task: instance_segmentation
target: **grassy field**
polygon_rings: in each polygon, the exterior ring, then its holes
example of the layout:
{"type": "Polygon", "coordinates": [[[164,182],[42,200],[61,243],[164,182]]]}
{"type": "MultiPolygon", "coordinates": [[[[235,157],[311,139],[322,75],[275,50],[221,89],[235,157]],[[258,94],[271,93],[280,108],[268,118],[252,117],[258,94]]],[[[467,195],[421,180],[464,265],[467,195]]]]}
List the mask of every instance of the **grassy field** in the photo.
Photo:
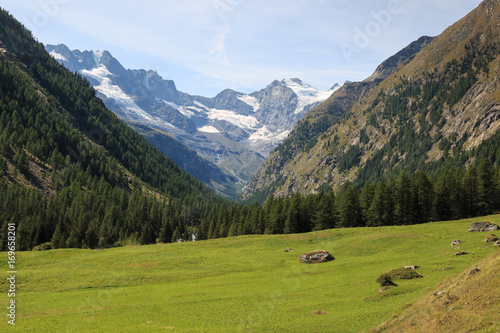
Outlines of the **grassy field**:
{"type": "Polygon", "coordinates": [[[371,329],[370,333],[382,332],[386,333],[455,332],[481,332],[496,333],[500,332],[500,250],[496,252],[476,264],[473,269],[469,268],[460,273],[443,281],[434,291],[421,298],[397,317],[387,321],[375,328],[371,329]]]}
{"type": "MultiPolygon", "coordinates": [[[[456,275],[499,250],[490,243],[482,243],[485,233],[468,233],[471,222],[488,220],[500,224],[500,215],[475,219],[410,226],[330,230],[305,234],[239,237],[190,243],[164,244],[95,250],[64,249],[41,252],[21,252],[17,254],[16,330],[24,332],[160,332],[164,331],[189,332],[348,332],[363,331],[399,316],[443,281],[456,275]],[[419,265],[420,279],[394,281],[399,285],[382,292],[375,280],[380,274],[405,265],[419,265]],[[321,264],[302,264],[298,261],[300,254],[319,249],[329,250],[334,256],[334,261],[321,264]],[[457,238],[463,241],[459,250],[449,244],[457,238]],[[454,256],[457,251],[467,251],[468,255],[454,256]],[[294,252],[282,252],[291,247],[294,252]]],[[[7,314],[7,282],[4,277],[1,282],[0,308],[7,314]]],[[[0,331],[7,332],[13,329],[3,314],[0,331]]],[[[7,253],[0,254],[0,265],[7,276],[7,253]]]]}

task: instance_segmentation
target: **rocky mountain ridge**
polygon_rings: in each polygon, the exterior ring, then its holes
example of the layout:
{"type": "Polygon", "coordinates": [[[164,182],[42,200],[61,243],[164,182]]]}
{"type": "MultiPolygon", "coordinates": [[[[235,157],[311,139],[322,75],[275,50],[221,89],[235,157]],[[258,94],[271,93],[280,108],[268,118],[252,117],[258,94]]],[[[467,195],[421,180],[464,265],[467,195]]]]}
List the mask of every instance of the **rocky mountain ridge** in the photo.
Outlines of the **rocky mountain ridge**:
{"type": "MultiPolygon", "coordinates": [[[[172,143],[172,138],[189,147],[199,155],[197,168],[214,171],[201,180],[221,193],[231,196],[238,192],[256,172],[260,165],[275,147],[284,139],[299,120],[310,110],[325,100],[341,86],[335,85],[330,91],[322,91],[314,88],[298,79],[275,80],[264,89],[248,94],[226,89],[213,98],[192,95],[178,91],[173,80],[165,80],[154,70],[127,70],[107,51],[89,51],[69,50],[64,44],[59,45],[47,45],[46,50],[57,60],[71,71],[78,72],[90,82],[108,107],[133,127],[148,126],[151,130],[146,131],[142,128],[142,133],[166,154],[172,154],[171,150],[165,149],[167,141],[172,143]],[[161,139],[162,134],[170,137],[161,139]]],[[[176,154],[178,164],[186,170],[186,161],[182,160],[181,154],[176,154]]]]}
{"type": "Polygon", "coordinates": [[[431,42],[426,38],[421,39],[423,47],[407,47],[419,52],[410,52],[391,65],[394,59],[386,61],[371,77],[361,83],[347,84],[332,95],[330,99],[307,114],[298,124],[286,140],[278,146],[244,190],[245,197],[263,200],[270,194],[286,196],[296,193],[314,193],[329,188],[337,189],[350,180],[360,187],[368,183],[374,183],[405,171],[411,173],[421,170],[433,176],[451,169],[466,168],[479,159],[488,159],[493,163],[500,163],[500,96],[498,92],[500,81],[500,2],[496,0],[486,0],[468,15],[447,29],[431,42]]]}
{"type": "MultiPolygon", "coordinates": [[[[256,176],[247,185],[243,191],[243,197],[248,198],[253,197],[262,202],[269,194],[274,192],[281,196],[289,195],[297,191],[303,193],[314,192],[318,190],[317,177],[313,181],[311,185],[296,181],[299,179],[294,175],[290,180],[286,177],[296,172],[300,174],[303,168],[292,161],[302,154],[317,145],[318,140],[332,126],[338,123],[359,101],[365,94],[377,86],[402,64],[409,60],[435,39],[433,37],[423,36],[383,62],[370,77],[361,82],[347,82],[333,93],[331,97],[308,113],[297,125],[287,138],[273,152],[259,170],[256,176]],[[285,190],[283,186],[286,181],[288,184],[285,190]],[[295,171],[287,171],[289,167],[295,171]]],[[[310,169],[318,168],[325,168],[324,164],[331,163],[335,158],[331,156],[324,156],[323,164],[309,164],[310,169]]],[[[324,179],[323,184],[327,183],[324,179]]]]}

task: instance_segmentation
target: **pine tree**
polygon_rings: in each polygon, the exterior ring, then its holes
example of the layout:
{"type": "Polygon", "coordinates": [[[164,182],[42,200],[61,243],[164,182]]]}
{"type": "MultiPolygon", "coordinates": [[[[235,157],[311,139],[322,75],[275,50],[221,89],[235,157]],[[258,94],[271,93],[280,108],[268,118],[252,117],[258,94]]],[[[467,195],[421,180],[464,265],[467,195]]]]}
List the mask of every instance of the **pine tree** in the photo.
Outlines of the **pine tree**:
{"type": "Polygon", "coordinates": [[[159,241],[163,243],[170,243],[172,240],[173,232],[172,227],[170,223],[168,218],[165,218],[163,221],[161,230],[159,238],[159,241]]]}
{"type": "Polygon", "coordinates": [[[413,201],[413,223],[425,223],[430,221],[432,214],[432,208],[434,197],[434,193],[432,184],[429,179],[424,173],[419,171],[412,175],[413,201]]]}
{"type": "Polygon", "coordinates": [[[282,233],[283,229],[284,221],[283,214],[282,210],[283,210],[283,198],[272,198],[272,200],[266,203],[266,208],[269,212],[268,216],[265,230],[265,234],[275,234],[282,233]]]}
{"type": "Polygon", "coordinates": [[[156,243],[156,239],[153,227],[151,223],[149,222],[148,222],[143,225],[141,232],[141,239],[140,241],[142,245],[152,244],[156,243]]]}
{"type": "Polygon", "coordinates": [[[357,191],[349,181],[344,184],[339,192],[338,196],[339,200],[339,227],[358,227],[363,225],[362,215],[361,210],[359,203],[359,199],[357,191]]]}
{"type": "Polygon", "coordinates": [[[181,234],[177,228],[176,228],[173,233],[172,240],[170,241],[174,243],[177,242],[182,239],[181,236],[181,234]]]}
{"type": "Polygon", "coordinates": [[[395,209],[394,214],[396,223],[401,225],[405,225],[410,224],[411,216],[411,185],[410,180],[406,172],[404,171],[400,173],[397,181],[394,195],[395,209]]]}
{"type": "Polygon", "coordinates": [[[486,215],[490,214],[493,210],[494,203],[495,199],[495,181],[494,176],[493,167],[489,159],[483,159],[479,165],[478,170],[478,204],[480,212],[480,215],[486,215]]]}
{"type": "Polygon", "coordinates": [[[368,220],[369,209],[373,201],[376,185],[369,183],[364,185],[361,191],[359,199],[363,217],[363,221],[364,220],[366,224],[368,220]]]}
{"type": "Polygon", "coordinates": [[[464,190],[464,198],[463,200],[465,204],[465,208],[464,212],[466,217],[472,217],[477,215],[478,209],[477,198],[478,200],[478,193],[477,174],[475,166],[470,166],[466,173],[462,182],[464,190]]]}
{"type": "Polygon", "coordinates": [[[392,195],[390,190],[387,186],[385,182],[381,181],[376,185],[374,193],[373,200],[368,210],[367,219],[367,226],[376,226],[391,225],[393,222],[393,218],[392,195]]]}
{"type": "Polygon", "coordinates": [[[333,191],[329,191],[327,194],[323,195],[319,202],[313,219],[314,223],[314,227],[313,230],[321,230],[333,228],[336,224],[335,197],[333,191]]]}
{"type": "Polygon", "coordinates": [[[286,212],[286,219],[285,219],[283,232],[287,234],[295,233],[299,232],[300,229],[303,224],[303,220],[301,216],[301,196],[298,194],[294,194],[290,200],[290,204],[286,212]]]}
{"type": "Polygon", "coordinates": [[[62,223],[59,223],[56,228],[53,235],[51,241],[53,249],[54,248],[62,248],[64,245],[64,238],[62,230],[62,223]]]}
{"type": "Polygon", "coordinates": [[[434,211],[433,215],[435,220],[440,221],[445,220],[449,220],[451,216],[450,190],[449,179],[449,171],[447,171],[440,175],[437,179],[434,186],[435,192],[434,211]]]}

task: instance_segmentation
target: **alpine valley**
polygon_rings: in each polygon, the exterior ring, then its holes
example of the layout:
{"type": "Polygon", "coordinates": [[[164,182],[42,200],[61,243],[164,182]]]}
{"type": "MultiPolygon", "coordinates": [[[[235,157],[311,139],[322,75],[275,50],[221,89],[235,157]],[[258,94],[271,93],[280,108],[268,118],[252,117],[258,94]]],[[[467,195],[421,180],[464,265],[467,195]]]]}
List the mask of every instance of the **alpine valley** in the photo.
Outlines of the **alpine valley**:
{"type": "Polygon", "coordinates": [[[97,95],[104,101],[107,107],[140,133],[187,172],[225,196],[234,197],[238,195],[270,153],[290,132],[296,124],[307,112],[327,99],[340,85],[336,84],[328,91],[320,91],[297,79],[276,80],[262,90],[247,94],[228,89],[211,98],[190,95],[177,90],[174,81],[164,79],[154,70],[127,70],[107,51],[89,51],[69,50],[64,44],[59,45],[46,45],[46,50],[57,60],[72,72],[77,72],[87,79],[97,91],[97,95]]]}
{"type": "Polygon", "coordinates": [[[0,331],[45,332],[393,332],[500,332],[500,279],[500,0],[484,0],[476,9],[436,37],[423,36],[383,62],[369,78],[320,91],[295,78],[273,82],[264,89],[248,94],[226,89],[212,99],[178,91],[173,81],[165,80],[152,70],[127,70],[106,51],[72,51],[63,45],[45,46],[5,9],[0,8],[0,265],[8,278],[0,278],[0,307],[5,310],[0,331]],[[327,256],[329,262],[307,263],[310,257],[327,256]],[[228,200],[242,191],[244,201],[228,200]]]}

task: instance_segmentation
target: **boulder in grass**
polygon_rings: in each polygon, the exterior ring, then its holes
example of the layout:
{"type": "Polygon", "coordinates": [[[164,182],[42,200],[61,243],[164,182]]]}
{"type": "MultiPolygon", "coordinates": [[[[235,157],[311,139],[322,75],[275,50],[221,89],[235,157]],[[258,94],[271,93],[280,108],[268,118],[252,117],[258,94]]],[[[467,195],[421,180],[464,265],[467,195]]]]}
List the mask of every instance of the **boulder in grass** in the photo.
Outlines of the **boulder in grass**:
{"type": "Polygon", "coordinates": [[[402,268],[407,269],[412,269],[414,270],[420,268],[420,266],[416,265],[411,265],[409,266],[405,266],[402,268]]]}
{"type": "Polygon", "coordinates": [[[305,263],[321,263],[331,261],[335,259],[328,251],[322,250],[317,250],[319,251],[314,251],[307,253],[304,254],[300,256],[300,262],[305,263]]]}
{"type": "Polygon", "coordinates": [[[486,236],[483,240],[483,242],[495,242],[499,240],[499,239],[496,235],[492,234],[490,234],[486,236]]]}
{"type": "Polygon", "coordinates": [[[452,241],[451,246],[455,246],[460,244],[463,242],[460,240],[456,239],[452,241]]]}
{"type": "Polygon", "coordinates": [[[487,232],[496,230],[500,229],[498,225],[494,223],[486,221],[484,222],[476,222],[472,223],[472,224],[468,231],[471,232],[487,232]]]}

